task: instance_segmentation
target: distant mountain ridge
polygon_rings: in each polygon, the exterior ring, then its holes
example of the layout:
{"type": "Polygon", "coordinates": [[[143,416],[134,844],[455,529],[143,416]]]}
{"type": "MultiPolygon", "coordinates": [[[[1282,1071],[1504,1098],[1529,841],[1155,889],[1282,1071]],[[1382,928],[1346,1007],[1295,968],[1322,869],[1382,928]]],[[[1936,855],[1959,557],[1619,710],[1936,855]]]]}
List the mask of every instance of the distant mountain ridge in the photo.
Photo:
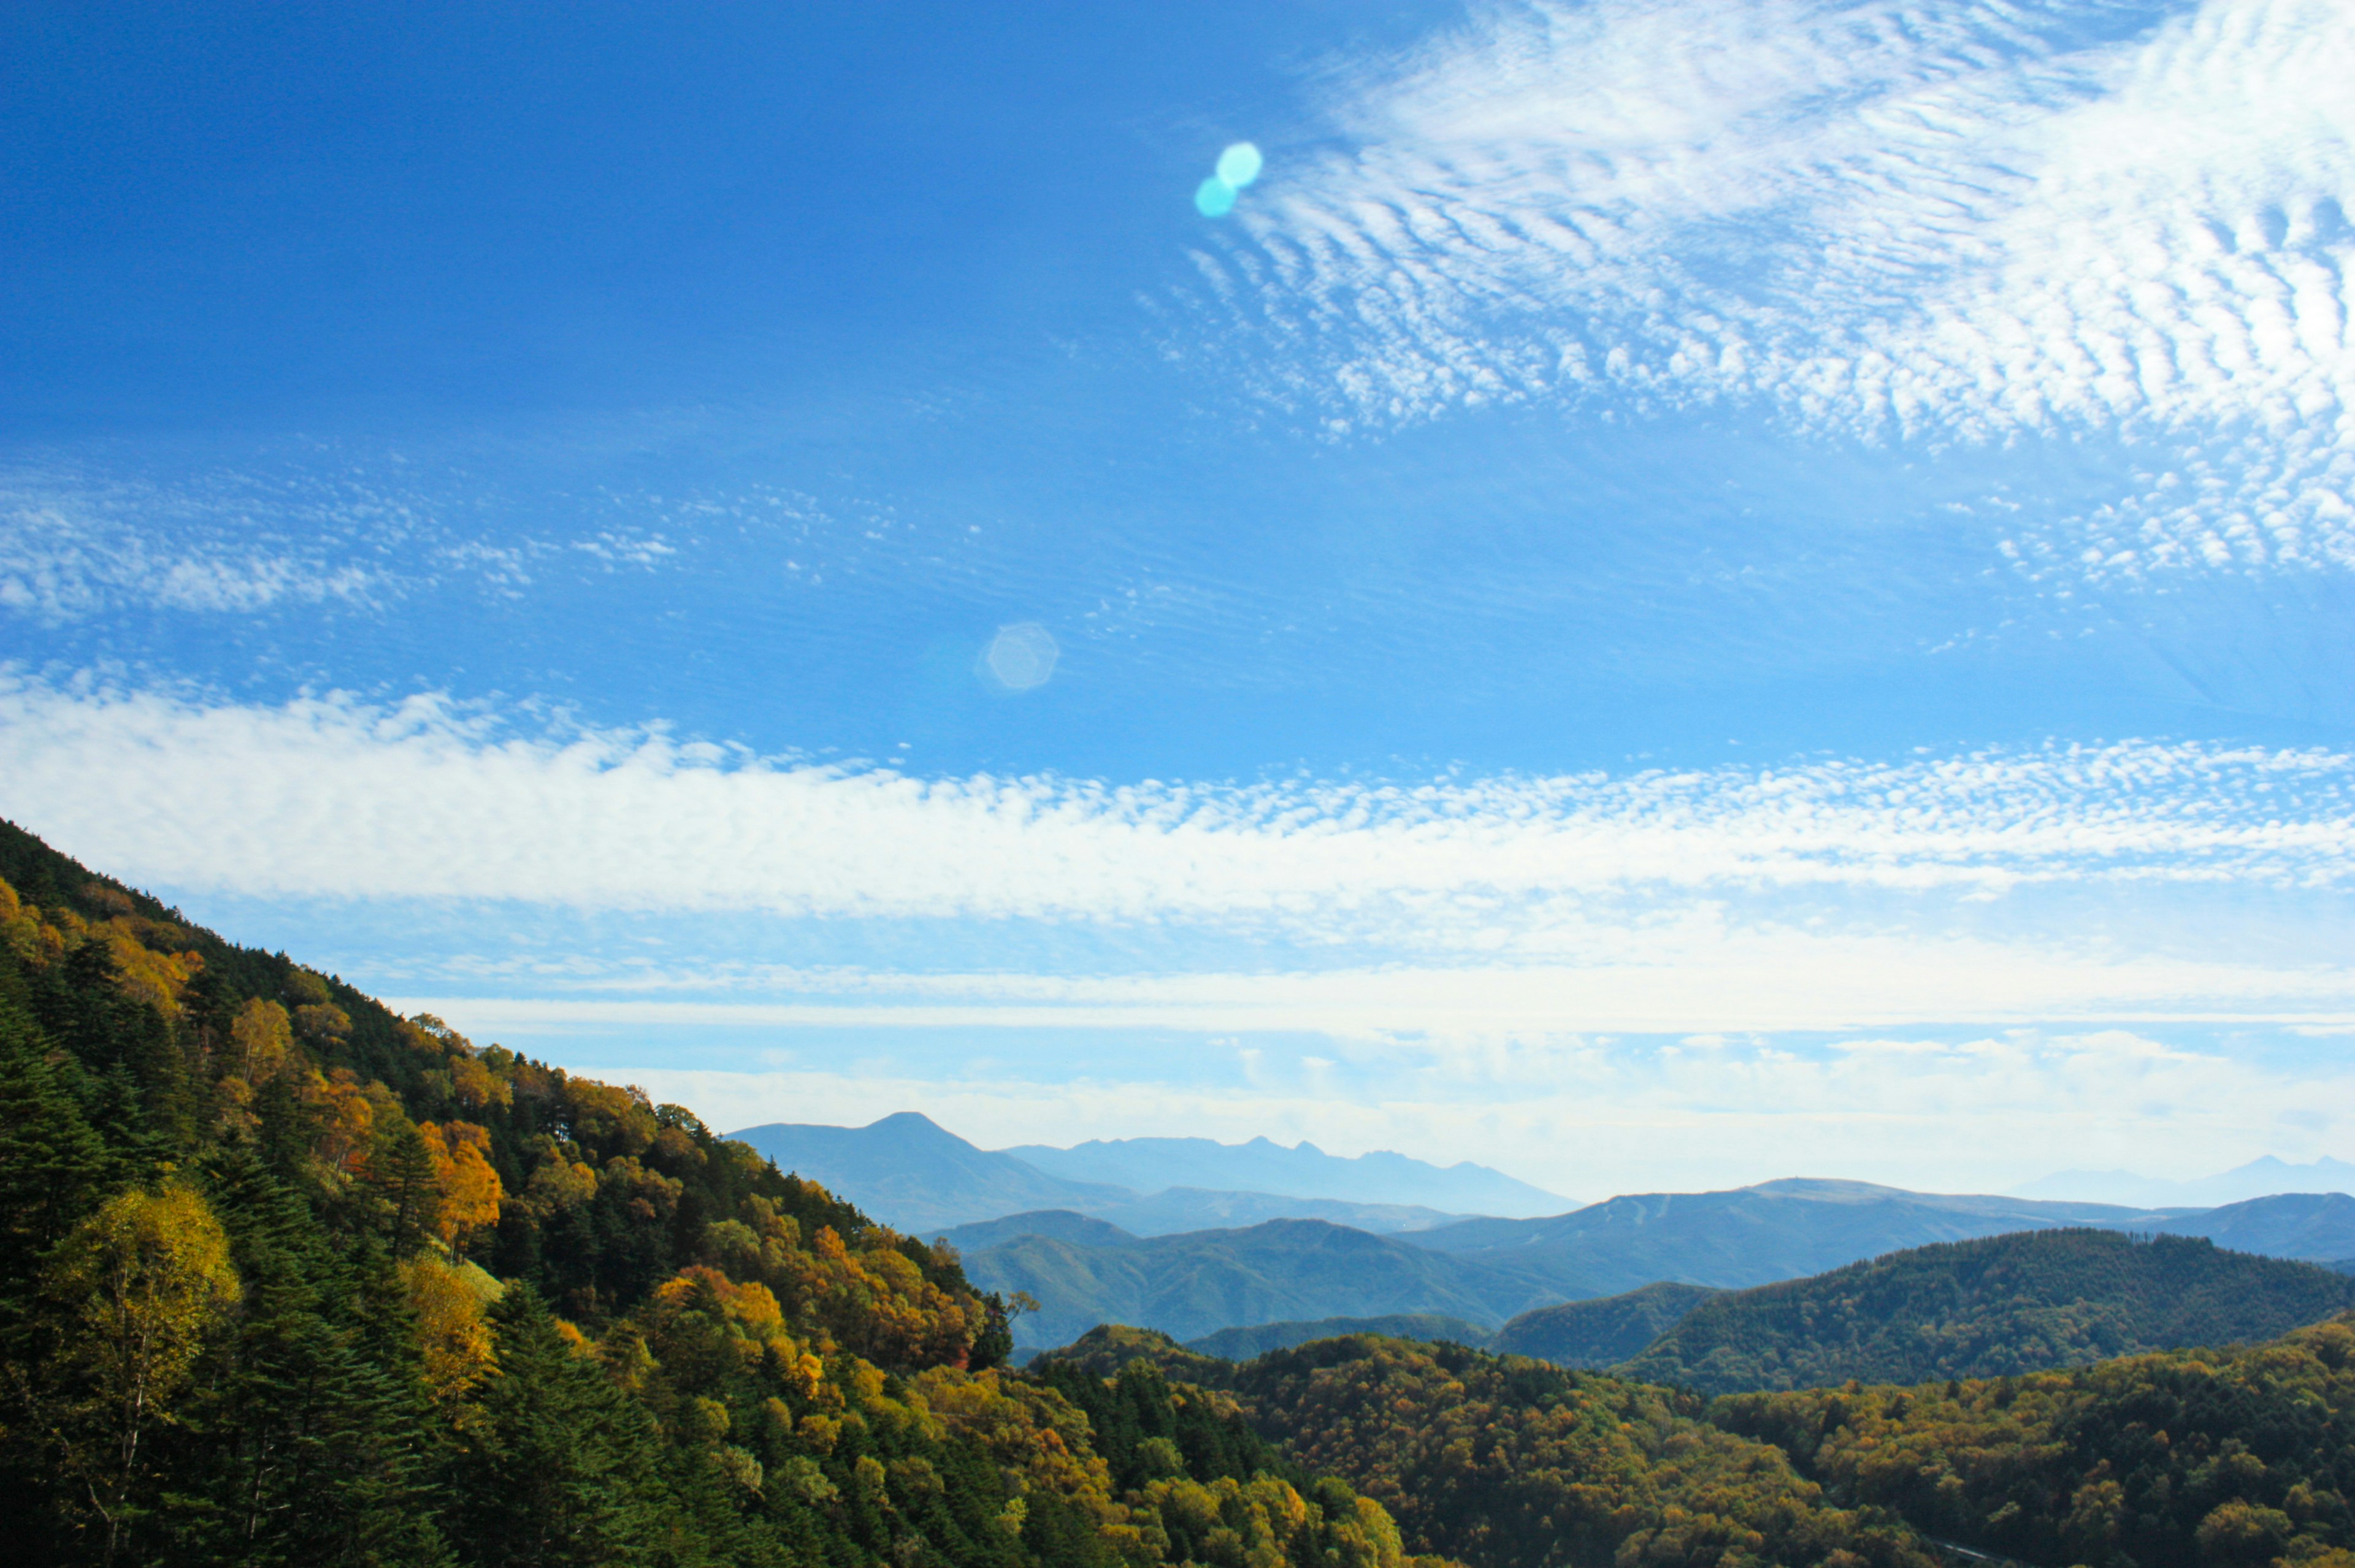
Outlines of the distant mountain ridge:
{"type": "Polygon", "coordinates": [[[1066,1149],[1039,1145],[1015,1146],[1003,1151],[1064,1179],[1125,1186],[1145,1194],[1178,1187],[1265,1193],[1295,1198],[1401,1205],[1470,1214],[1518,1217],[1562,1212],[1579,1206],[1570,1200],[1466,1160],[1443,1168],[1385,1150],[1351,1157],[1331,1156],[1305,1140],[1290,1149],[1262,1136],[1234,1146],[1199,1137],[1147,1137],[1085,1142],[1066,1149]]]}
{"type": "Polygon", "coordinates": [[[1413,1243],[1474,1262],[1505,1264],[1553,1283],[1565,1301],[1615,1295],[1661,1281],[1739,1289],[1824,1272],[1859,1260],[1937,1242],[1966,1240],[2019,1230],[2078,1225],[2151,1228],[2182,1215],[2104,1205],[2047,1202],[2000,1196],[1918,1193],[1861,1182],[1792,1178],[1727,1191],[1624,1195],[1569,1214],[1533,1220],[1474,1219],[1415,1234],[1413,1243]]]}
{"type": "Polygon", "coordinates": [[[2214,1176],[2189,1180],[2152,1177],[2121,1169],[2099,1170],[2074,1169],[2058,1172],[2016,1189],[2021,1197],[2112,1202],[2141,1207],[2216,1207],[2267,1196],[2289,1193],[2355,1193],[2355,1165],[2326,1157],[2303,1165],[2267,1156],[2214,1176]]]}
{"type": "MultiPolygon", "coordinates": [[[[1168,1186],[1147,1192],[1126,1185],[1074,1179],[1046,1170],[1012,1152],[985,1150],[914,1112],[890,1115],[864,1127],[771,1123],[729,1135],[756,1147],[783,1169],[815,1179],[895,1228],[927,1237],[943,1231],[1028,1212],[1062,1211],[1089,1214],[1141,1235],[1250,1226],[1274,1219],[1316,1219],[1379,1233],[1429,1229],[1461,1219],[1464,1214],[1414,1203],[1360,1200],[1257,1190],[1168,1186]]],[[[1449,1174],[1433,1166],[1420,1168],[1440,1178],[1449,1174]]]]}
{"type": "Polygon", "coordinates": [[[1829,1386],[1849,1381],[1902,1384],[2054,1370],[2146,1351],[2267,1339],[2355,1307],[2355,1281],[2309,1264],[2228,1251],[2202,1239],[2160,1235],[2141,1241],[2110,1230],[2068,1229],[2018,1233],[1904,1251],[1807,1278],[1715,1296],[1699,1304],[1615,1374],[1711,1393],[1829,1386]]]}

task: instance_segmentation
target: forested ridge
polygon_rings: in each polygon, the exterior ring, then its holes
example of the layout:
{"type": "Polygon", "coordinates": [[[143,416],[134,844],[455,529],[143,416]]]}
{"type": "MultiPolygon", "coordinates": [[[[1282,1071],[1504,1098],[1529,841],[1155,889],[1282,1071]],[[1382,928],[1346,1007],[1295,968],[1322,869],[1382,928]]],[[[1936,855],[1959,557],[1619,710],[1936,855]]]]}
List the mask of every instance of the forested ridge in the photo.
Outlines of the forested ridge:
{"type": "Polygon", "coordinates": [[[1717,1398],[1468,1349],[1354,1335],[1278,1351],[1241,1365],[1211,1361],[1146,1330],[1103,1328],[1056,1356],[1097,1377],[1150,1363],[1224,1388],[1260,1435],[1298,1466],[1335,1473],[1391,1511],[1408,1551],[1441,1553],[1478,1568],[1726,1568],[1964,1565],[1968,1552],[2056,1568],[2355,1568],[2355,1316],[2345,1315],[2248,1349],[2157,1353],[2025,1376],[1731,1395],[1717,1398]]]}
{"type": "MultiPolygon", "coordinates": [[[[2228,1251],[2205,1239],[2162,1235],[2138,1239],[2114,1231],[2073,1229],[2035,1232],[1912,1249],[1818,1275],[1700,1299],[1657,1339],[1615,1370],[1628,1377],[1715,1393],[1831,1385],[1851,1380],[1892,1383],[2040,1371],[2149,1350],[2267,1339],[2355,1306],[2355,1280],[2314,1264],[2228,1251]]],[[[1499,1348],[1544,1351],[1508,1334],[1499,1348]]]]}
{"type": "Polygon", "coordinates": [[[336,978],[229,942],[0,824],[0,1514],[10,1563],[559,1564],[1072,1564],[1093,1568],[1401,1568],[1399,1534],[1380,1506],[1291,1467],[1207,1391],[1173,1388],[1150,1367],[1111,1385],[1014,1372],[1005,1305],[973,1289],[953,1251],[893,1232],[673,1106],[465,1040],[433,1018],[401,1019],[336,978]]]}

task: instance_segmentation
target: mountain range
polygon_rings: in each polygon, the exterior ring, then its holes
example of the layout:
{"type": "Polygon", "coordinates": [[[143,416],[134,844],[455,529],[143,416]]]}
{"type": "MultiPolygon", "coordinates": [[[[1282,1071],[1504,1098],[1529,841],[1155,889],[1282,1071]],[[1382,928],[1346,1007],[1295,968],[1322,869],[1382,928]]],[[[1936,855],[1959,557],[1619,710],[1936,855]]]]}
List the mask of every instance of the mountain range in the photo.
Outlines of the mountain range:
{"type": "Polygon", "coordinates": [[[1477,1213],[1545,1211],[1562,1207],[1565,1200],[1469,1161],[1444,1168],[1382,1151],[1350,1159],[1328,1156],[1305,1142],[1290,1150],[1262,1137],[1240,1146],[1193,1138],[1153,1138],[1087,1143],[1068,1150],[1034,1145],[999,1152],[983,1149],[916,1113],[899,1113],[862,1127],[771,1123],[730,1134],[902,1231],[922,1235],[1032,1211],[1068,1211],[1103,1219],[1137,1236],[1252,1225],[1274,1219],[1316,1219],[1381,1234],[1423,1230],[1477,1213]]]}
{"type": "Polygon", "coordinates": [[[1231,1190],[1447,1211],[1458,1214],[1525,1217],[1561,1212],[1579,1206],[1567,1199],[1467,1160],[1444,1168],[1383,1150],[1351,1157],[1331,1157],[1306,1141],[1288,1148],[1262,1136],[1237,1146],[1204,1138],[1155,1137],[1089,1141],[1066,1149],[1039,1145],[1015,1146],[1004,1151],[1065,1180],[1124,1186],[1147,1194],[1175,1188],[1231,1190]]]}
{"type": "Polygon", "coordinates": [[[2211,1240],[2239,1250],[2327,1263],[2355,1255],[2355,1198],[2289,1194],[2208,1211],[2141,1211],[1977,1195],[1921,1194],[1853,1182],[1796,1179],[1717,1193],[1632,1195],[1540,1220],[1477,1220],[1381,1238],[1324,1222],[1292,1221],[1146,1238],[1070,1211],[1009,1217],[945,1232],[984,1289],[1028,1292],[1042,1307],[1018,1330],[1025,1347],[1058,1346],[1099,1322],[1125,1323],[1194,1340],[1223,1328],[1388,1315],[1437,1314],[1496,1333],[1497,1347],[1594,1367],[1630,1357],[1671,1322],[1660,1300],[1641,1296],[1654,1285],[1737,1290],[1813,1275],[1907,1249],[2020,1232],[2085,1228],[2211,1240]],[[1511,1320],[1566,1303],[1588,1306],[1543,1329],[1511,1320]],[[1614,1329],[1611,1314],[1636,1310],[1614,1329]]]}
{"type": "Polygon", "coordinates": [[[2220,1174],[2195,1179],[2156,1178],[2121,1169],[2097,1170],[2073,1169],[2058,1172],[2017,1189],[2021,1197],[2100,1201],[2139,1207],[2211,1207],[2271,1195],[2297,1192],[2355,1194],[2355,1165],[2326,1157],[2303,1165],[2267,1156],[2220,1174]]]}

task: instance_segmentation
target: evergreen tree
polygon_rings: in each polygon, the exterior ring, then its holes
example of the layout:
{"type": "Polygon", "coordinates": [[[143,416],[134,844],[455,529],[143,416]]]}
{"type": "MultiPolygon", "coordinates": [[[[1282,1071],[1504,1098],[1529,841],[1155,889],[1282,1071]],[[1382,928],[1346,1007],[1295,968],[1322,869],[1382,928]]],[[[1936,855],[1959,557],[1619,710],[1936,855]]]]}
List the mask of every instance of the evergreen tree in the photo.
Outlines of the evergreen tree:
{"type": "Polygon", "coordinates": [[[363,1296],[300,1200],[272,1176],[250,1148],[227,1149],[209,1165],[214,1203],[231,1236],[231,1255],[247,1289],[238,1332],[215,1362],[212,1387],[179,1439],[189,1485],[175,1500],[180,1550],[187,1561],[299,1564],[436,1562],[443,1556],[430,1525],[423,1525],[422,1456],[431,1445],[427,1413],[402,1354],[410,1337],[366,1310],[363,1296]]]}
{"type": "Polygon", "coordinates": [[[499,1369],[485,1393],[479,1421],[464,1434],[453,1479],[453,1510],[461,1523],[454,1534],[466,1561],[488,1568],[524,1568],[643,1562],[667,1531],[668,1509],[658,1468],[658,1437],[644,1407],[613,1386],[597,1361],[576,1354],[560,1337],[544,1302],[527,1285],[511,1286],[493,1314],[499,1369]]]}

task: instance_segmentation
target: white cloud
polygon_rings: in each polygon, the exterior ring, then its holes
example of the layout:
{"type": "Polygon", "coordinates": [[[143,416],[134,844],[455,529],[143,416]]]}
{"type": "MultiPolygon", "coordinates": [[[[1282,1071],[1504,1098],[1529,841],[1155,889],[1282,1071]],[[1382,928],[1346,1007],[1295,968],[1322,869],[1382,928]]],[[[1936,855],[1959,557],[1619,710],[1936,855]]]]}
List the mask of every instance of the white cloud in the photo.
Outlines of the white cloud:
{"type": "Polygon", "coordinates": [[[0,606],[54,623],[80,619],[129,603],[198,613],[252,613],[282,603],[370,602],[396,586],[389,575],[364,564],[325,560],[319,552],[265,540],[177,537],[105,514],[74,507],[15,501],[0,495],[0,606]]]}
{"type": "Polygon", "coordinates": [[[1199,259],[1213,309],[1284,348],[1268,390],[1341,421],[1413,420],[1449,407],[1558,395],[1636,408],[1764,397],[1805,426],[1830,433],[1998,440],[2024,432],[2104,430],[2199,444],[2175,483],[2223,476],[2222,492],[2129,502],[2130,528],[2083,518],[2053,548],[2107,570],[2355,562],[2350,270],[2355,165],[2355,14],[2338,0],[2211,0],[2196,6],[2085,0],[1924,5],[1906,0],[1602,0],[1496,7],[1399,67],[1345,77],[1332,116],[1354,151],[1292,164],[1244,217],[1251,240],[1199,259]]]}
{"type": "MultiPolygon", "coordinates": [[[[2355,874],[2355,769],[2339,754],[2141,744],[1770,769],[1373,785],[1133,786],[1041,778],[920,778],[762,759],[647,734],[586,731],[533,739],[430,698],[387,709],[331,698],[261,709],[17,681],[0,688],[0,810],[93,864],[180,894],[345,901],[479,901],[638,912],[626,944],[428,962],[398,987],[511,992],[510,1019],[544,1028],[661,1024],[864,1029],[1090,1028],[1319,1032],[1337,1038],[1880,1027],[1911,1023],[2206,1019],[2333,1026],[2355,1019],[2355,977],[2333,944],[2355,874]],[[645,922],[737,911],[748,921],[963,922],[925,974],[709,957],[714,933],[645,922]],[[1070,966],[988,933],[1045,927],[1127,933],[1070,966]]],[[[741,923],[722,939],[739,953],[805,938],[741,923]]]]}
{"type": "Polygon", "coordinates": [[[2138,743],[1745,770],[1436,782],[1425,784],[1119,785],[1042,777],[921,778],[750,757],[654,733],[588,731],[535,739],[430,697],[386,709],[331,696],[275,708],[201,704],[151,692],[59,688],[17,678],[0,689],[0,736],[10,760],[0,806],[80,855],[172,887],[271,894],[507,899],[616,909],[759,909],[796,914],[1104,920],[1261,920],[1313,929],[1393,916],[1476,937],[1487,923],[1577,915],[1576,897],[1653,887],[1692,891],[1808,888],[1984,893],[2041,884],[2344,886],[2355,872],[2355,766],[2337,752],[2138,743]]]}

